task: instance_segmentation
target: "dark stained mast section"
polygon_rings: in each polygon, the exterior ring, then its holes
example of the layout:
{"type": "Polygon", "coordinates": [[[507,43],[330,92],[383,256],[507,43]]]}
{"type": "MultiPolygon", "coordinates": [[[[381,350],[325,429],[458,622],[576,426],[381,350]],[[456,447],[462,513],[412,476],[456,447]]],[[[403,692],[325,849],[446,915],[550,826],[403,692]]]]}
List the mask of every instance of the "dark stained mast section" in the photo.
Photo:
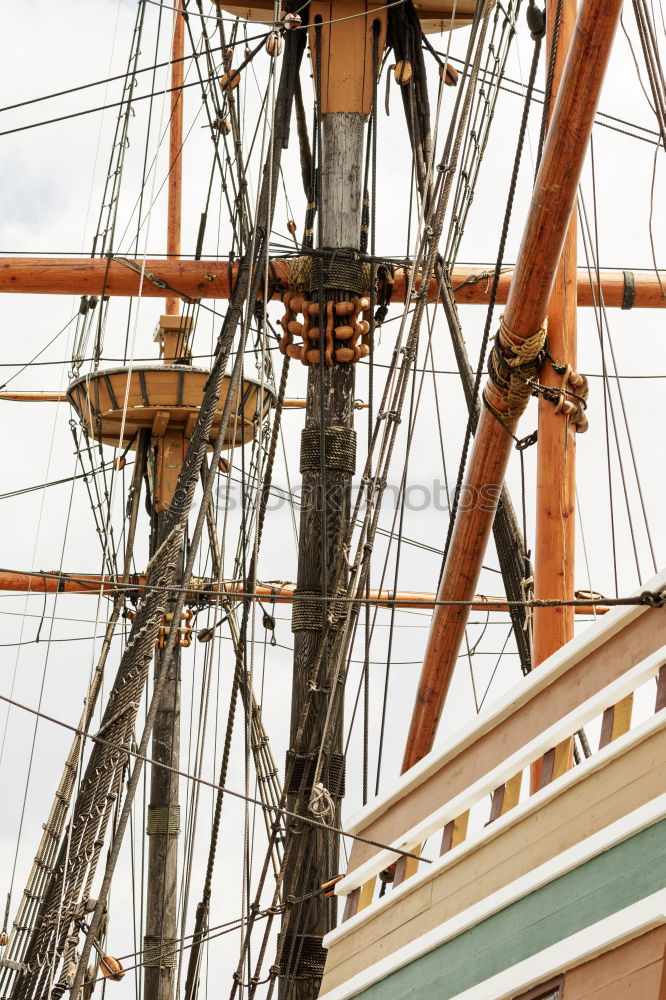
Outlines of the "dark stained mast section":
{"type": "MultiPolygon", "coordinates": [[[[286,772],[287,809],[307,813],[335,828],[340,826],[340,801],[344,791],[344,760],[342,752],[343,683],[334,673],[332,652],[339,623],[332,600],[347,583],[344,543],[350,515],[351,482],[356,466],[356,435],[353,429],[355,362],[367,354],[367,323],[359,315],[369,307],[364,269],[359,257],[363,179],[364,123],[372,106],[373,78],[385,31],[385,13],[374,15],[369,4],[343,0],[333,3],[310,3],[309,38],[319,115],[320,165],[318,192],[317,254],[311,259],[308,287],[285,303],[295,313],[303,313],[302,347],[290,346],[287,352],[309,364],[305,423],[301,439],[302,498],[296,599],[293,612],[294,656],[290,743],[286,772]]],[[[325,959],[322,938],[336,923],[336,900],[316,891],[338,870],[339,836],[298,822],[288,824],[285,848],[286,868],[283,900],[287,901],[280,943],[280,997],[284,1000],[310,1000],[318,995],[325,959]]]]}
{"type": "MultiPolygon", "coordinates": [[[[328,621],[328,599],[338,588],[344,559],[343,544],[350,514],[350,486],[355,467],[356,437],[353,427],[354,363],[334,363],[332,368],[316,363],[309,366],[306,417],[301,442],[302,499],[297,589],[300,598],[293,611],[294,657],[290,747],[295,754],[289,763],[288,807],[291,811],[299,807],[299,785],[304,785],[300,808],[307,807],[313,794],[312,783],[327,716],[335,731],[328,759],[323,761],[322,782],[330,793],[335,807],[328,821],[338,827],[340,815],[339,803],[344,789],[344,763],[342,755],[342,686],[333,682],[327,661],[334,629],[328,621]],[[323,658],[318,689],[311,692],[310,674],[318,657],[323,658]],[[296,745],[305,699],[313,699],[305,731],[296,745]]],[[[322,240],[326,247],[359,248],[363,148],[363,117],[359,114],[341,112],[323,115],[322,240]]],[[[306,926],[293,915],[289,922],[291,930],[283,945],[282,997],[316,997],[325,959],[320,939],[334,924],[336,899],[319,896],[310,901],[306,926]]],[[[338,836],[306,826],[288,828],[287,855],[303,861],[287,871],[285,897],[297,897],[311,891],[337,871],[338,836]]],[[[354,289],[325,289],[326,298],[347,298],[354,289]]]]}

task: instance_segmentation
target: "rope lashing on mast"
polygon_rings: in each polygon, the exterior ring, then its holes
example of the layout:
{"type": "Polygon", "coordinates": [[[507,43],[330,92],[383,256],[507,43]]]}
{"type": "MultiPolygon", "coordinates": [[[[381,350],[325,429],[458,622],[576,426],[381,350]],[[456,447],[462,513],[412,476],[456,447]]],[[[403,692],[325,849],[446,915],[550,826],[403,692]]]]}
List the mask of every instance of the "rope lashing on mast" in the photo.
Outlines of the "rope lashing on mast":
{"type": "Polygon", "coordinates": [[[559,365],[548,351],[547,318],[537,332],[523,341],[507,328],[502,315],[500,319],[500,330],[489,358],[489,373],[492,383],[506,395],[506,408],[500,411],[490,402],[487,386],[483,396],[484,403],[503,424],[515,423],[525,411],[530,396],[538,394],[555,405],[555,412],[564,414],[580,434],[588,430],[588,421],[585,414],[589,389],[588,382],[585,376],[574,371],[568,363],[559,365]],[[563,377],[560,388],[542,385],[537,377],[546,358],[550,361],[555,371],[563,377]]]}
{"type": "Polygon", "coordinates": [[[489,358],[489,374],[493,383],[506,394],[506,410],[496,411],[488,397],[488,389],[484,390],[483,397],[485,405],[504,421],[514,423],[522,414],[533,391],[531,380],[537,377],[544,359],[547,341],[547,318],[539,330],[524,340],[516,336],[506,325],[502,315],[500,319],[500,329],[489,358]]]}
{"type": "Polygon", "coordinates": [[[345,250],[323,247],[315,253],[311,253],[288,259],[282,263],[289,270],[284,280],[288,291],[316,293],[320,284],[320,272],[322,276],[324,289],[344,290],[357,295],[369,294],[371,278],[371,264],[363,260],[358,251],[353,249],[345,250]]]}
{"type": "MultiPolygon", "coordinates": [[[[325,427],[325,443],[328,467],[332,469],[339,469],[353,475],[356,467],[356,432],[350,427],[333,425],[325,427]]],[[[300,468],[301,473],[317,469],[319,460],[319,429],[315,427],[305,427],[302,432],[301,439],[300,468]]]]}

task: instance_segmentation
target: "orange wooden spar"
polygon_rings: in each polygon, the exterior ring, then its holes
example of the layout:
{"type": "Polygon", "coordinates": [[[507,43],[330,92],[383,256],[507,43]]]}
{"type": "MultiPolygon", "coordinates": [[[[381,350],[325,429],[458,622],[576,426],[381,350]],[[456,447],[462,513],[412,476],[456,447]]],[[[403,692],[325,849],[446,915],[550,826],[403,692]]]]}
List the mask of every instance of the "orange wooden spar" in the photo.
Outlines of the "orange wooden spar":
{"type": "MultiPolygon", "coordinates": [[[[535,524],[534,593],[537,598],[552,595],[568,601],[574,595],[576,429],[567,415],[540,396],[538,402],[537,476],[535,524]]],[[[558,362],[576,367],[577,331],[577,214],[574,206],[548,307],[549,351],[558,362]]],[[[574,636],[573,607],[534,608],[532,661],[535,668],[574,636]]],[[[547,6],[547,35],[549,53],[555,31],[559,32],[555,57],[552,87],[553,100],[557,95],[576,16],[576,0],[563,0],[557,27],[554,8],[547,6]]],[[[553,769],[553,778],[573,764],[571,739],[564,743],[556,756],[558,770],[553,769]]],[[[540,373],[540,383],[556,387],[561,386],[562,378],[547,359],[540,373]]],[[[542,773],[541,760],[532,766],[531,782],[533,792],[539,788],[542,773]]]]}
{"type": "MultiPolygon", "coordinates": [[[[584,0],[580,9],[538,175],[504,315],[505,329],[519,352],[542,328],[574,201],[599,96],[621,8],[621,0],[584,0]]],[[[430,751],[468,619],[468,609],[440,605],[435,609],[403,761],[404,772],[430,751]]],[[[516,429],[517,417],[506,418],[510,403],[505,389],[489,382],[485,390],[486,407],[482,408],[464,488],[466,498],[483,491],[484,498],[499,497],[508,459],[514,444],[511,434],[516,429]]],[[[484,500],[481,504],[467,503],[459,510],[438,594],[440,600],[471,600],[474,595],[497,504],[484,500]]],[[[510,353],[505,336],[504,353],[510,353]]]]}
{"type": "MultiPolygon", "coordinates": [[[[141,593],[145,585],[145,575],[134,575],[127,584],[122,584],[119,578],[90,574],[24,573],[0,569],[0,591],[44,593],[94,594],[115,592],[119,588],[141,593]]],[[[390,607],[394,605],[405,610],[432,609],[435,603],[436,594],[407,591],[371,590],[367,601],[380,607],[390,607]]],[[[191,591],[188,596],[193,600],[205,599],[215,601],[222,598],[243,599],[243,581],[226,581],[220,590],[216,579],[196,579],[191,582],[191,591]]],[[[255,592],[260,599],[281,604],[293,604],[296,583],[280,581],[273,583],[258,583],[255,592]]],[[[475,595],[470,610],[489,612],[508,612],[509,606],[505,598],[480,595],[475,595]]],[[[601,603],[593,606],[577,606],[576,611],[582,615],[605,614],[609,608],[601,603]]]]}
{"type": "MultiPolygon", "coordinates": [[[[183,300],[212,299],[227,299],[237,273],[237,264],[230,266],[226,260],[146,259],[143,284],[140,277],[142,261],[117,257],[111,260],[70,257],[0,257],[0,292],[36,294],[135,296],[160,297],[170,288],[183,300]]],[[[606,306],[616,308],[666,308],[666,300],[655,272],[635,272],[603,269],[600,273],[601,290],[606,306]]],[[[488,303],[492,274],[489,265],[456,265],[451,276],[456,301],[461,304],[484,305],[488,303]]],[[[591,306],[599,302],[599,290],[585,268],[577,271],[578,306],[591,306]]],[[[271,262],[272,299],[280,298],[285,290],[289,271],[287,262],[278,258],[271,262]]],[[[396,270],[392,302],[405,302],[409,278],[401,267],[396,270]]],[[[497,304],[506,303],[514,272],[513,267],[502,272],[498,289],[497,304]]],[[[429,287],[429,299],[434,302],[438,296],[438,282],[433,278],[429,287]]],[[[666,272],[660,272],[661,283],[666,287],[666,272]]]]}
{"type": "MultiPolygon", "coordinates": [[[[171,110],[169,128],[169,163],[167,229],[167,257],[179,257],[181,250],[182,173],[183,129],[184,35],[184,18],[182,14],[182,0],[175,0],[174,9],[174,24],[172,45],[171,98],[171,110]]],[[[167,295],[165,311],[167,315],[177,315],[179,311],[179,297],[175,295],[167,295]]]]}
{"type": "MultiPolygon", "coordinates": [[[[16,392],[9,391],[5,392],[0,392],[0,400],[19,402],[34,402],[38,403],[49,402],[69,402],[70,398],[66,392],[51,392],[47,391],[39,392],[16,392]]],[[[304,409],[308,402],[304,399],[298,398],[288,399],[283,400],[283,407],[289,409],[304,409]]],[[[358,401],[354,404],[356,409],[368,409],[368,404],[358,401]]]]}
{"type": "Polygon", "coordinates": [[[69,402],[67,394],[63,392],[14,392],[9,391],[5,392],[0,392],[0,400],[19,402],[69,402]]]}

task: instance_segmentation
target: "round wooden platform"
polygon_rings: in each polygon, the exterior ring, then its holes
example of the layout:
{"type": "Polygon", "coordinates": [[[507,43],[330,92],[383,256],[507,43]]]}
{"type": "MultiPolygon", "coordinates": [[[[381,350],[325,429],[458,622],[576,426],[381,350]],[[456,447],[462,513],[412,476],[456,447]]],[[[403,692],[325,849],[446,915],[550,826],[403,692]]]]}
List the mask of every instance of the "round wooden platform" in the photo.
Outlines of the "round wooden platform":
{"type": "MultiPolygon", "coordinates": [[[[209,374],[209,370],[190,366],[157,364],[145,366],[126,367],[96,371],[76,379],[67,389],[67,396],[93,438],[115,447],[128,448],[139,429],[158,427],[163,431],[181,430],[188,437],[192,432],[209,374]],[[124,413],[125,417],[122,442],[119,437],[124,413]],[[125,404],[128,381],[129,390],[125,404]]],[[[254,438],[260,383],[247,377],[233,402],[225,444],[241,446],[254,438]]],[[[220,417],[226,402],[229,378],[224,378],[209,440],[212,445],[218,433],[220,417]]],[[[264,385],[261,416],[266,415],[274,396],[272,386],[264,385]]]]}
{"type": "MultiPolygon", "coordinates": [[[[414,6],[425,33],[446,33],[452,28],[464,27],[472,23],[476,6],[476,0],[451,0],[415,0],[414,6]],[[454,11],[455,15],[452,23],[454,11]]],[[[239,0],[215,0],[217,6],[233,16],[265,24],[273,24],[274,12],[274,3],[270,0],[248,0],[247,4],[239,0]]],[[[370,14],[376,5],[380,10],[385,8],[379,2],[375,3],[371,0],[369,6],[370,14]]]]}

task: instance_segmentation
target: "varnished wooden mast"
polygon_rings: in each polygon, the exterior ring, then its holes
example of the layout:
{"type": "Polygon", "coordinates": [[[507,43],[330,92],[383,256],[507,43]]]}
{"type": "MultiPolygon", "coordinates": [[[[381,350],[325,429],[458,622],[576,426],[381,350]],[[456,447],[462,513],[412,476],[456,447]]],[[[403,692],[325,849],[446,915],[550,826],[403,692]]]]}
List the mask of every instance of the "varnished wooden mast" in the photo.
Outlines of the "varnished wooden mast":
{"type": "MultiPolygon", "coordinates": [[[[134,296],[139,294],[141,261],[122,258],[112,260],[89,258],[0,257],[0,292],[40,294],[134,296]]],[[[237,264],[230,267],[226,261],[168,259],[147,259],[141,292],[143,297],[163,297],[166,285],[176,290],[182,299],[225,299],[229,297],[230,279],[233,284],[237,275],[237,264]]],[[[660,287],[666,284],[666,272],[636,272],[617,270],[601,270],[600,281],[605,305],[609,308],[666,308],[666,299],[660,287]]],[[[487,305],[491,282],[487,264],[454,266],[451,277],[455,300],[458,304],[487,305]]],[[[595,275],[591,283],[587,269],[579,269],[577,273],[578,306],[589,307],[599,303],[595,275]]],[[[283,259],[271,261],[271,275],[281,287],[274,287],[273,299],[280,298],[288,280],[288,265],[283,259]]],[[[501,273],[496,304],[506,304],[515,269],[509,268],[501,273]]],[[[404,269],[397,268],[392,302],[404,302],[408,283],[404,269]]],[[[428,289],[429,300],[436,301],[439,294],[437,279],[433,278],[428,289]]]]}
{"type": "MultiPolygon", "coordinates": [[[[536,525],[534,569],[534,593],[537,598],[551,597],[569,601],[574,595],[575,492],[576,428],[562,411],[556,412],[553,405],[540,396],[538,402],[536,525]]],[[[577,323],[577,211],[573,208],[548,308],[549,351],[559,364],[569,364],[576,371],[577,323]]],[[[574,608],[561,606],[554,608],[534,608],[532,664],[536,667],[574,636],[574,608]]],[[[547,4],[547,61],[551,54],[554,35],[557,39],[552,86],[551,103],[557,96],[576,17],[577,0],[563,0],[559,26],[556,34],[555,5],[547,4]]],[[[572,764],[572,740],[568,740],[553,752],[552,777],[557,777],[572,764]]],[[[541,383],[559,388],[562,378],[547,359],[541,371],[541,383]]],[[[539,788],[542,769],[540,761],[532,768],[532,790],[539,788]]]]}
{"type": "MultiPolygon", "coordinates": [[[[537,179],[504,317],[506,325],[518,344],[535,335],[543,324],[574,201],[602,83],[621,8],[621,0],[584,0],[580,9],[537,179]]],[[[468,617],[468,610],[441,606],[435,609],[402,767],[407,770],[431,749],[468,617]]],[[[439,591],[441,599],[470,601],[475,591],[496,508],[486,503],[481,506],[467,505],[459,511],[439,591]]],[[[500,418],[484,407],[468,465],[464,496],[471,496],[483,486],[498,498],[513,444],[514,420],[502,425],[502,414],[507,414],[507,392],[488,382],[484,396],[500,418]]]]}
{"type": "MultiPolygon", "coordinates": [[[[182,15],[182,0],[174,0],[174,25],[172,45],[171,92],[171,112],[169,134],[169,166],[168,189],[167,238],[167,258],[179,258],[181,250],[182,179],[183,111],[184,47],[184,19],[182,15]]],[[[179,311],[179,297],[171,295],[166,297],[166,315],[177,315],[179,311]]]]}
{"type": "MultiPolygon", "coordinates": [[[[342,359],[338,350],[328,358],[318,349],[308,368],[307,397],[300,461],[304,502],[301,506],[297,588],[303,599],[292,611],[294,646],[290,741],[285,786],[288,809],[297,812],[310,809],[320,787],[327,792],[328,825],[339,828],[344,787],[343,718],[344,689],[336,675],[332,653],[336,640],[328,600],[337,593],[347,570],[344,542],[351,513],[351,483],[356,464],[354,422],[355,357],[342,359]],[[314,684],[316,663],[322,664],[314,684]]],[[[321,339],[337,337],[336,306],[363,293],[363,268],[354,257],[360,247],[363,186],[364,124],[372,108],[375,62],[379,67],[386,28],[386,11],[382,4],[376,14],[368,0],[311,0],[308,13],[310,50],[313,66],[321,147],[318,192],[317,247],[341,251],[338,264],[325,257],[312,270],[308,299],[319,304],[317,323],[321,339]]],[[[285,872],[283,900],[309,898],[307,907],[286,905],[279,941],[280,984],[278,1000],[314,1000],[318,996],[326,955],[321,940],[337,921],[337,900],[318,894],[318,887],[329,878],[340,854],[339,836],[332,829],[324,832],[288,820],[285,841],[285,872]]]]}

